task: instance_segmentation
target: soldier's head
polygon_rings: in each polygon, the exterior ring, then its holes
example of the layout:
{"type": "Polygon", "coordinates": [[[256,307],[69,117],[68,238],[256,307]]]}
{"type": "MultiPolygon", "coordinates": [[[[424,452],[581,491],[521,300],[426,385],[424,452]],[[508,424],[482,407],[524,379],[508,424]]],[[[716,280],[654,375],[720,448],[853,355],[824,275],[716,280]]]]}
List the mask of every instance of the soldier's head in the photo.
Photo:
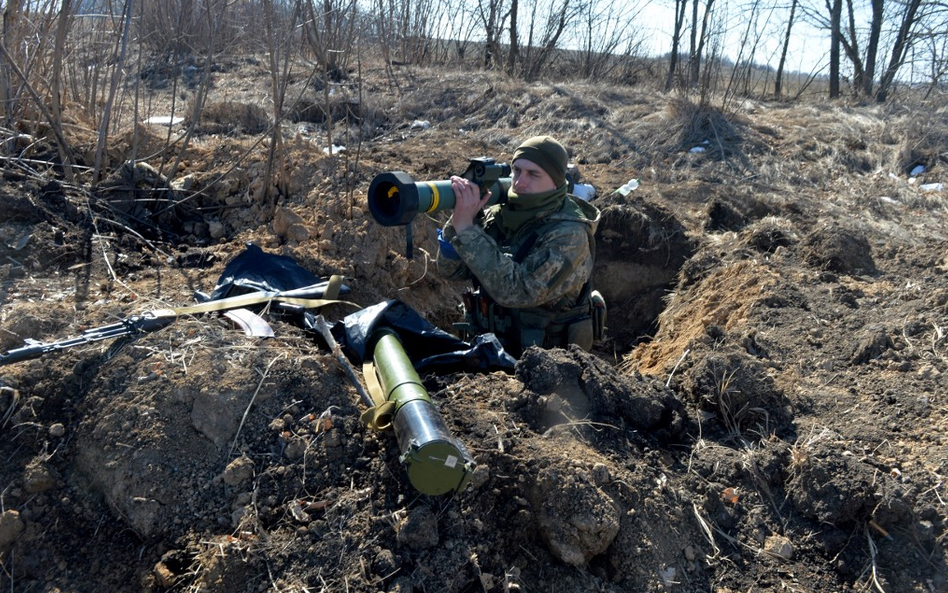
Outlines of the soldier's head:
{"type": "Polygon", "coordinates": [[[566,149],[558,142],[550,136],[536,136],[525,141],[515,150],[512,161],[512,171],[513,175],[512,186],[514,191],[519,194],[533,194],[551,191],[565,184],[568,164],[568,155],[566,149]]]}

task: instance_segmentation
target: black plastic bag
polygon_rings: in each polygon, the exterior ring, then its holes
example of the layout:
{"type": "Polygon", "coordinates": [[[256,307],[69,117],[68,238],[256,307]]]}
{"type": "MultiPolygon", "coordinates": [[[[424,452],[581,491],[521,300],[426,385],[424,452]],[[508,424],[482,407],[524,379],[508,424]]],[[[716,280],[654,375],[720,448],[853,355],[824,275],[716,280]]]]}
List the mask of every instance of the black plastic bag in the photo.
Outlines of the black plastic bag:
{"type": "Polygon", "coordinates": [[[210,296],[210,301],[255,291],[286,291],[313,285],[323,281],[301,266],[291,257],[264,252],[259,246],[248,243],[244,251],[229,262],[222,273],[213,292],[210,296]]]}

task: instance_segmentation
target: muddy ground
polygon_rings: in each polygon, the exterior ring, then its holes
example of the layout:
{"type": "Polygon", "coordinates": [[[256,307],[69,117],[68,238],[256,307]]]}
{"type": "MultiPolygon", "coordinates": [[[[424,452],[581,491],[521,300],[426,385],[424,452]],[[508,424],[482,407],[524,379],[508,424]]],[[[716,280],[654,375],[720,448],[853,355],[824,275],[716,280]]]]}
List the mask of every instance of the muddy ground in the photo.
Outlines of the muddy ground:
{"type": "MultiPolygon", "coordinates": [[[[594,352],[529,350],[513,372],[426,375],[423,380],[450,428],[478,462],[470,487],[457,495],[423,496],[408,481],[393,434],[368,432],[358,421],[362,405],[339,365],[312,333],[276,314],[264,313],[276,337],[251,338],[224,316],[192,315],[133,341],[99,341],[0,368],[0,590],[13,592],[567,592],[948,591],[948,488],[948,192],[922,189],[948,180],[948,112],[922,103],[911,107],[812,102],[734,102],[702,107],[676,95],[582,84],[523,86],[485,75],[400,71],[397,82],[366,70],[362,87],[338,85],[332,142],[347,151],[329,155],[319,89],[286,120],[278,193],[263,192],[269,141],[258,142],[267,75],[255,61],[219,65],[207,115],[172,178],[123,174],[120,163],[135,155],[165,173],[171,168],[163,127],[144,127],[113,139],[109,177],[97,188],[63,181],[43,143],[24,142],[20,160],[5,161],[0,184],[0,350],[19,348],[28,337],[49,342],[147,310],[193,304],[195,291],[211,292],[227,264],[250,244],[290,257],[318,277],[342,273],[360,307],[398,298],[443,329],[450,329],[463,285],[441,280],[434,269],[434,230],[446,213],[415,219],[413,259],[406,258],[404,231],[375,224],[365,205],[368,182],[381,171],[404,170],[417,180],[444,179],[478,155],[507,160],[521,139],[551,133],[569,147],[602,212],[595,281],[609,303],[609,334],[594,352]],[[641,185],[627,196],[609,194],[632,177],[641,185]]],[[[81,163],[95,134],[73,136],[81,163]]],[[[323,312],[333,322],[349,312],[336,304],[323,312]]]]}

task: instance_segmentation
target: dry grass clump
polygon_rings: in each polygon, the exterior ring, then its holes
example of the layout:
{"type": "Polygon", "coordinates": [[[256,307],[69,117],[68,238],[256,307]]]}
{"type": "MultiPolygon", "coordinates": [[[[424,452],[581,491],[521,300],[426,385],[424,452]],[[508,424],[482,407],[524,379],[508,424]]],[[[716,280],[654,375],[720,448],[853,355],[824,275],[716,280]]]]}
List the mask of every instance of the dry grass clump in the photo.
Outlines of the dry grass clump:
{"type": "Polygon", "coordinates": [[[680,96],[670,100],[667,107],[668,119],[668,134],[665,139],[664,149],[671,151],[686,151],[702,146],[711,158],[724,159],[735,157],[743,157],[743,144],[747,126],[734,115],[729,116],[718,108],[706,103],[693,101],[690,97],[680,96]]]}
{"type": "Polygon", "coordinates": [[[201,132],[211,134],[225,134],[242,132],[246,134],[257,134],[265,132],[269,128],[270,119],[264,108],[258,104],[247,103],[226,100],[208,102],[201,111],[199,128],[201,132]]]}
{"type": "Polygon", "coordinates": [[[898,151],[893,154],[891,165],[899,173],[909,175],[919,166],[924,168],[923,177],[937,170],[943,175],[948,168],[948,110],[940,109],[929,113],[908,113],[891,127],[890,133],[899,139],[898,151]]]}

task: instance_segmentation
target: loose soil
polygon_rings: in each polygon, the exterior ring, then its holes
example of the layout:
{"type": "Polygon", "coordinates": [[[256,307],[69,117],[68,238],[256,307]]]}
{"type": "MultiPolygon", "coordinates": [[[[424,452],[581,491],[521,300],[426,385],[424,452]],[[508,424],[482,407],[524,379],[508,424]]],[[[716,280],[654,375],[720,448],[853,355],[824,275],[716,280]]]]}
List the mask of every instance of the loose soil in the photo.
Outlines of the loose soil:
{"type": "MultiPolygon", "coordinates": [[[[264,314],[277,334],[269,339],[248,337],[225,316],[196,315],[135,339],[91,343],[0,368],[0,590],[22,592],[326,592],[819,591],[948,592],[948,435],[948,194],[919,189],[948,177],[947,111],[835,104],[733,103],[725,110],[694,105],[676,96],[583,84],[519,85],[485,76],[424,71],[402,72],[399,88],[367,71],[362,103],[347,95],[345,111],[359,123],[335,122],[333,143],[348,150],[328,155],[324,122],[307,120],[301,107],[287,123],[277,192],[264,192],[269,141],[259,142],[254,84],[265,94],[267,74],[251,60],[218,67],[209,116],[170,180],[162,163],[165,129],[144,127],[113,140],[109,177],[93,191],[32,165],[56,154],[37,143],[21,164],[7,162],[0,187],[0,350],[18,348],[29,338],[51,342],[140,312],[193,303],[195,291],[211,292],[225,265],[249,243],[292,258],[315,275],[343,274],[360,307],[399,298],[437,326],[450,330],[464,285],[437,277],[434,232],[447,213],[415,218],[413,259],[406,258],[404,229],[380,227],[367,213],[365,191],[376,173],[402,169],[418,180],[444,179],[480,155],[506,160],[522,138],[549,132],[569,147],[602,212],[595,281],[609,303],[609,336],[592,352],[528,349],[513,372],[424,376],[424,382],[450,428],[478,462],[471,485],[456,496],[424,497],[408,481],[393,434],[369,432],[358,420],[362,405],[339,364],[311,333],[275,314],[264,314]],[[632,177],[641,185],[626,197],[610,193],[632,177]],[[148,167],[122,167],[134,155],[148,155],[148,167]]],[[[322,313],[336,321],[350,311],[336,304],[322,313]]],[[[91,147],[92,131],[71,141],[91,147]]]]}

